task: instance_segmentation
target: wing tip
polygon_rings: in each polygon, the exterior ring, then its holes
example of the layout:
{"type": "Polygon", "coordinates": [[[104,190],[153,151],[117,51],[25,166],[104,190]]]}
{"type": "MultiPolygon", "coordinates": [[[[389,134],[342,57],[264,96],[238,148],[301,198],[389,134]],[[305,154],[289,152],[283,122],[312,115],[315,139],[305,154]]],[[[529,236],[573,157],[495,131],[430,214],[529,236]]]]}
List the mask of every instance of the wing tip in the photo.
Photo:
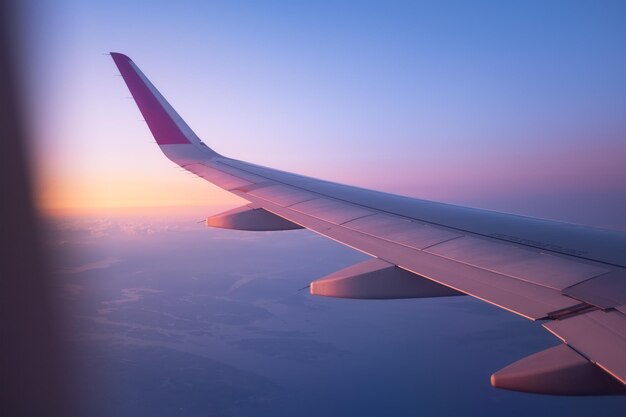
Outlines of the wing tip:
{"type": "Polygon", "coordinates": [[[109,52],[109,53],[114,60],[124,60],[129,62],[133,62],[132,61],[127,55],[117,52],[109,52]]]}

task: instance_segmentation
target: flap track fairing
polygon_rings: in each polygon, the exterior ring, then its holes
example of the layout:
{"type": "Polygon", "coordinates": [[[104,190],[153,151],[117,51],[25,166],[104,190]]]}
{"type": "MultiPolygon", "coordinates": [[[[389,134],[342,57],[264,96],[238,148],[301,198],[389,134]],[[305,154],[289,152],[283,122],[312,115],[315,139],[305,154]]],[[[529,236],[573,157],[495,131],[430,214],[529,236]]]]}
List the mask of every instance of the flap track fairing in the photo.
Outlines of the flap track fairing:
{"type": "Polygon", "coordinates": [[[229,229],[252,231],[276,231],[300,229],[303,228],[298,225],[261,208],[255,208],[248,206],[243,206],[206,218],[206,226],[229,229]]]}
{"type": "Polygon", "coordinates": [[[310,294],[341,298],[366,299],[387,299],[420,298],[465,295],[460,292],[398,267],[380,259],[375,258],[335,272],[321,279],[312,282],[310,286],[310,294]]]}

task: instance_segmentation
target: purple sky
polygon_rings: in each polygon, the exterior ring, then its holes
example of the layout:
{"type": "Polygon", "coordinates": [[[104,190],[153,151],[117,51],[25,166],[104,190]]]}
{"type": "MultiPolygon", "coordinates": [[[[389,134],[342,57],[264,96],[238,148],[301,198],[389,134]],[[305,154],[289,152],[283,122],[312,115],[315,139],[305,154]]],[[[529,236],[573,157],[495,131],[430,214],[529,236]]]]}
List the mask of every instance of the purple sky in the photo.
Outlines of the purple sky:
{"type": "Polygon", "coordinates": [[[319,2],[312,6],[273,2],[262,5],[202,2],[146,4],[111,1],[49,3],[33,0],[24,15],[27,22],[25,68],[28,80],[33,132],[37,139],[42,205],[48,209],[86,211],[108,207],[235,204],[239,200],[180,171],[160,154],[114,66],[105,52],[118,51],[128,54],[164,94],[200,137],[225,155],[313,176],[418,197],[626,230],[626,41],[626,7],[623,2],[526,2],[518,4],[446,2],[382,4],[319,2]]]}
{"type": "MultiPolygon", "coordinates": [[[[168,395],[179,392],[184,405],[193,411],[188,395],[198,393],[198,407],[221,399],[228,407],[247,399],[239,393],[257,373],[289,389],[274,401],[291,416],[296,409],[324,415],[429,413],[484,415],[505,405],[519,415],[554,414],[553,410],[584,414],[594,409],[604,416],[620,408],[614,398],[568,399],[493,391],[488,382],[488,373],[558,341],[533,323],[466,296],[437,302],[344,303],[327,299],[311,299],[297,290],[317,278],[355,262],[364,255],[301,230],[284,235],[208,230],[194,222],[243,201],[185,172],[161,155],[107,52],[116,50],[131,57],[203,140],[224,155],[307,175],[416,197],[616,229],[626,230],[626,5],[623,1],[431,2],[274,2],[252,3],[192,1],[170,2],[29,0],[23,14],[26,23],[23,68],[36,155],[40,206],[49,213],[64,214],[50,222],[59,279],[81,335],[90,342],[85,369],[104,370],[106,390],[101,390],[94,372],[82,387],[114,409],[136,404],[136,398],[153,408],[177,405],[168,395]],[[175,375],[183,388],[150,390],[150,386],[175,375]],[[160,345],[171,348],[169,359],[139,348],[160,345]],[[180,359],[183,351],[205,359],[201,368],[180,359]],[[193,379],[178,371],[199,368],[204,379],[193,379]],[[306,355],[298,366],[288,355],[306,355]],[[205,394],[206,387],[217,387],[213,397],[205,394]],[[461,399],[449,402],[450,391],[461,399]]],[[[171,416],[169,408],[155,411],[171,416]]]]}

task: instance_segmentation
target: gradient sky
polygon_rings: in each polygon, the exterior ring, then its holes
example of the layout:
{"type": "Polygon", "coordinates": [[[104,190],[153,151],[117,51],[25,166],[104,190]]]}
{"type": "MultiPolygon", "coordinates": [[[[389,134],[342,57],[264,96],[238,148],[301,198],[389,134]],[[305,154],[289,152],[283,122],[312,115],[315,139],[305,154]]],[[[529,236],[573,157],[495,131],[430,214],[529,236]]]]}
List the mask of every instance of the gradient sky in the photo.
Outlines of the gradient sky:
{"type": "MultiPolygon", "coordinates": [[[[202,139],[222,154],[297,173],[411,196],[623,230],[626,225],[626,1],[425,2],[266,2],[29,0],[24,9],[24,54],[22,64],[35,151],[40,206],[49,213],[98,214],[105,211],[121,215],[153,213],[166,225],[157,233],[149,222],[98,220],[96,225],[63,229],[62,247],[75,262],[61,265],[60,273],[70,276],[71,291],[93,291],[83,300],[96,317],[103,302],[127,308],[129,300],[115,296],[143,287],[164,292],[162,305],[148,292],[134,308],[165,308],[201,283],[214,299],[224,298],[212,285],[229,285],[234,275],[254,279],[241,286],[240,313],[279,289],[302,304],[307,300],[296,289],[363,256],[303,231],[286,238],[205,229],[190,221],[243,202],[178,167],[162,156],[107,51],[118,51],[130,56],[202,139]],[[166,215],[184,217],[185,230],[176,230],[166,215]],[[280,270],[286,281],[267,286],[280,270]],[[295,251],[288,256],[272,256],[288,248],[295,251]],[[154,233],[140,242],[133,234],[154,233]]],[[[472,401],[477,408],[508,405],[521,415],[528,409],[547,412],[542,402],[558,409],[565,400],[554,397],[516,397],[519,407],[505,399],[518,395],[501,391],[490,397],[480,396],[491,389],[484,375],[556,340],[544,331],[540,337],[523,327],[508,326],[523,319],[465,296],[448,304],[386,303],[357,307],[335,300],[315,301],[314,314],[321,330],[329,322],[337,328],[327,338],[373,349],[365,358],[398,360],[395,367],[379,365],[381,378],[367,378],[362,372],[362,355],[353,357],[352,373],[320,374],[318,386],[332,393],[333,383],[359,396],[379,397],[369,384],[382,381],[388,400],[402,395],[413,409],[425,410],[420,398],[404,395],[415,383],[419,361],[402,361],[396,350],[399,345],[410,358],[421,348],[437,356],[445,344],[454,354],[440,356],[466,362],[483,385],[467,383],[461,378],[450,378],[454,365],[445,372],[422,372],[446,390],[446,396],[425,398],[426,408],[440,402],[457,411],[465,402],[446,401],[449,388],[472,401]],[[396,327],[396,337],[385,338],[392,322],[399,323],[402,316],[407,327],[396,327]],[[377,332],[359,308],[380,319],[377,332]],[[486,349],[492,339],[501,340],[504,351],[486,349]],[[350,323],[361,319],[364,344],[350,323]],[[462,330],[479,337],[459,339],[462,330]],[[471,362],[455,349],[462,344],[471,362]],[[415,323],[440,329],[433,334],[415,323]],[[420,313],[435,320],[414,321],[420,313]],[[327,317],[317,310],[330,304],[327,317]],[[377,343],[389,350],[379,356],[377,343]]],[[[566,405],[580,414],[598,404],[613,408],[612,399],[583,399],[566,405]]],[[[218,328],[204,350],[231,330],[218,328]]],[[[241,356],[255,366],[273,366],[273,362],[241,356]]],[[[205,302],[221,316],[230,311],[205,302]]],[[[280,314],[276,315],[276,330],[285,330],[280,314]]],[[[298,345],[279,343],[285,350],[298,351],[298,345]]],[[[294,330],[308,316],[294,316],[294,330]]],[[[224,349],[228,356],[247,349],[224,349]]],[[[275,372],[291,371],[291,366],[275,367],[275,372]]],[[[154,356],[145,367],[157,368],[154,356]]],[[[239,328],[246,337],[255,329],[239,328]]],[[[302,398],[317,398],[304,389],[302,398]]],[[[299,374],[292,380],[310,383],[299,374]]],[[[154,319],[155,329],[166,322],[154,319]]],[[[281,310],[286,318],[293,310],[281,310]]]]}
{"type": "Polygon", "coordinates": [[[229,156],[298,173],[412,196],[626,230],[626,24],[626,3],[621,1],[435,2],[219,2],[33,1],[25,8],[26,40],[24,65],[38,160],[41,204],[45,209],[87,211],[109,207],[237,204],[238,199],[184,172],[161,155],[106,51],[117,51],[130,56],[205,142],[229,156]]]}

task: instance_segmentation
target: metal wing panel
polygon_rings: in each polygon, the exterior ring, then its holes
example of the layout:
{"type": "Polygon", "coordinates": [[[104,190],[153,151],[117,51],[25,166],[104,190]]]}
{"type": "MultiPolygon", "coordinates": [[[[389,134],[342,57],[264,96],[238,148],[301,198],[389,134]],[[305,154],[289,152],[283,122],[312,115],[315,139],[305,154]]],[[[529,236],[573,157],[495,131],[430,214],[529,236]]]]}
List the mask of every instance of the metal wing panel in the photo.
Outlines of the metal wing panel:
{"type": "Polygon", "coordinates": [[[361,207],[338,201],[326,198],[317,198],[315,199],[306,201],[289,206],[289,209],[303,213],[338,225],[355,219],[374,214],[372,210],[367,210],[361,207]]]}
{"type": "Polygon", "coordinates": [[[265,199],[281,206],[288,206],[316,198],[320,195],[301,190],[296,188],[283,185],[274,185],[272,186],[266,187],[255,190],[249,192],[249,194],[265,199]]]}
{"type": "Polygon", "coordinates": [[[228,190],[253,184],[251,182],[208,166],[203,164],[190,164],[185,166],[186,169],[203,178],[227,190],[228,190]]]}
{"type": "Polygon", "coordinates": [[[460,237],[463,235],[445,229],[386,214],[376,214],[374,215],[358,219],[348,222],[343,225],[347,228],[408,246],[417,249],[423,249],[441,242],[460,237]]]}
{"type": "Polygon", "coordinates": [[[435,245],[426,250],[431,253],[529,282],[555,289],[559,291],[590,278],[609,272],[609,269],[563,258],[505,243],[467,236],[435,245]]]}
{"type": "Polygon", "coordinates": [[[266,178],[232,167],[226,164],[220,162],[221,158],[214,158],[214,159],[204,162],[204,164],[225,173],[245,179],[254,183],[259,183],[267,180],[266,178]]]}

